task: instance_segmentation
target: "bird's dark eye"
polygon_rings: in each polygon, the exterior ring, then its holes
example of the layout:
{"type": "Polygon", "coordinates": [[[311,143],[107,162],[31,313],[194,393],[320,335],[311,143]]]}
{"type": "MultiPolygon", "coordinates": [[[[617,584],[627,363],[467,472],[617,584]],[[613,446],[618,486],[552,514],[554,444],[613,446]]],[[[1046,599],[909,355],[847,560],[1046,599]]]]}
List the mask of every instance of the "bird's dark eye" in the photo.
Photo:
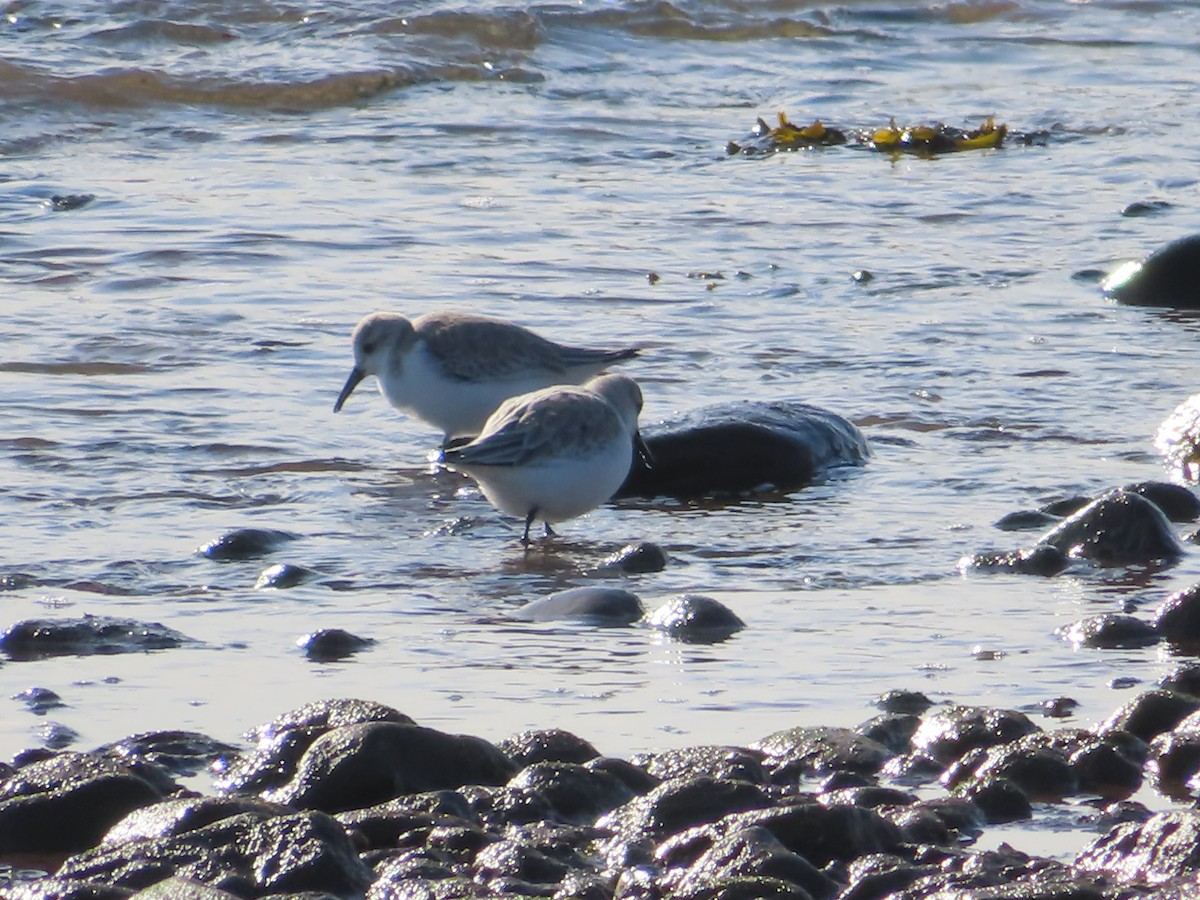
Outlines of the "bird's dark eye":
{"type": "Polygon", "coordinates": [[[376,348],[376,344],[373,342],[367,342],[362,345],[363,352],[369,355],[373,353],[376,348]]]}

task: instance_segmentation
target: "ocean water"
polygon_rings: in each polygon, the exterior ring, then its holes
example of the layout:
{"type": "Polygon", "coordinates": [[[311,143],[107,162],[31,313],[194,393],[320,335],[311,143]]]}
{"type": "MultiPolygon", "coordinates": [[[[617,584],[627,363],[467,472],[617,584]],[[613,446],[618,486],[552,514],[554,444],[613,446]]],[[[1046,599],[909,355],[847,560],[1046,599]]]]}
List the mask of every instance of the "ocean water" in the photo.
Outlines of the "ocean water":
{"type": "MultiPolygon", "coordinates": [[[[1198,230],[1200,6],[1185,2],[1014,0],[936,3],[719,0],[521,4],[356,1],[319,8],[272,2],[125,2],[9,2],[0,8],[0,397],[0,629],[25,619],[108,615],[164,623],[197,641],[180,650],[0,663],[0,757],[47,742],[81,749],[150,729],[191,728],[227,740],[289,708],[322,697],[360,696],[392,704],[428,726],[500,739],[524,728],[566,727],[613,755],[693,743],[747,743],[794,724],[857,725],[887,688],[921,689],[936,700],[1023,708],[1065,695],[1080,701],[1070,725],[1097,723],[1180,661],[1164,650],[1082,651],[1055,637],[1055,628],[1091,613],[1153,607],[1200,577],[1197,552],[1167,570],[1074,570],[1053,579],[961,573],[962,555],[1029,542],[993,526],[1004,513],[1170,474],[1152,445],[1156,427],[1198,386],[1200,318],[1117,305],[1100,295],[1096,274],[1198,230]],[[561,526],[557,540],[522,551],[519,523],[496,514],[467,480],[429,465],[438,434],[392,410],[366,383],[336,416],[331,407],[352,363],[348,336],[359,317],[380,308],[412,315],[447,307],[502,315],[569,343],[646,347],[625,370],[644,386],[644,424],[718,401],[800,399],[858,422],[874,448],[870,463],[802,490],[726,503],[618,503],[561,526]],[[684,591],[717,597],[746,621],[748,629],[720,645],[679,645],[647,629],[508,622],[505,612],[553,591],[589,583],[628,588],[651,608],[684,591]],[[889,156],[853,146],[749,157],[724,149],[779,113],[856,130],[919,122],[975,127],[990,117],[1045,141],[933,158],[889,156]],[[194,554],[200,544],[238,527],[288,529],[299,538],[265,559],[220,564],[194,554]],[[379,644],[340,663],[311,663],[294,642],[318,628],[344,628],[379,644]],[[605,556],[635,539],[663,545],[670,561],[661,573],[623,577],[599,569],[605,556]],[[287,590],[255,590],[259,572],[277,562],[310,566],[324,577],[287,590]],[[65,705],[39,714],[14,696],[33,686],[57,691],[65,705]]],[[[1009,842],[1043,853],[1036,821],[1009,842]]]]}

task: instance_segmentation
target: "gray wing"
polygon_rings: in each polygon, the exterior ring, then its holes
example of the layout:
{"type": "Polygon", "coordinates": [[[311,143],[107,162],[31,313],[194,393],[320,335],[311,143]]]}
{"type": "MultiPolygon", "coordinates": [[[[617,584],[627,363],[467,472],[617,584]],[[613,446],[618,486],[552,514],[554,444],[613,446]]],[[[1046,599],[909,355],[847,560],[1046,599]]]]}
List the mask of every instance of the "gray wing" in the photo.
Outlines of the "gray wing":
{"type": "Polygon", "coordinates": [[[637,347],[612,350],[569,347],[555,343],[513,323],[481,317],[447,317],[422,322],[421,336],[430,354],[438,360],[447,375],[461,381],[472,381],[518,377],[532,368],[559,375],[576,367],[614,363],[637,356],[637,347]]]}
{"type": "Polygon", "coordinates": [[[464,466],[520,466],[537,459],[547,460],[569,453],[589,449],[623,431],[620,417],[607,401],[581,390],[548,389],[506,401],[493,416],[482,434],[466,445],[445,451],[443,458],[446,463],[464,466]]]}

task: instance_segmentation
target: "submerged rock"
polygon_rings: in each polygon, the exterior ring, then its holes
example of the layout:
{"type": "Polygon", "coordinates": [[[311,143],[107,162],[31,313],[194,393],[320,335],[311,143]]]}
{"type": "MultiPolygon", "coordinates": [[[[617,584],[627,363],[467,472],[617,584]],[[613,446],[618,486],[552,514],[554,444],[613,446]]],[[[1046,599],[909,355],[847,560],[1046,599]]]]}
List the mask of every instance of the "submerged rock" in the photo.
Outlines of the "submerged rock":
{"type": "Polygon", "coordinates": [[[130,619],[85,614],[81,617],[72,619],[37,619],[20,621],[0,634],[0,650],[14,660],[32,660],[64,655],[107,655],[174,648],[195,642],[181,633],[159,623],[145,623],[130,619]]]}
{"type": "Polygon", "coordinates": [[[1179,645],[1200,645],[1200,583],[1170,595],[1156,611],[1154,619],[1154,626],[1163,639],[1179,645]]]}
{"type": "Polygon", "coordinates": [[[641,431],[655,461],[652,468],[635,466],[615,496],[690,498],[744,493],[761,489],[796,490],[835,467],[862,465],[870,455],[866,439],[853,423],[838,415],[804,403],[779,401],[768,403],[733,403],[706,407],[684,416],[641,431]]]}
{"type": "Polygon", "coordinates": [[[644,614],[643,604],[636,595],[624,589],[589,586],[585,586],[559,591],[542,598],[531,601],[509,614],[513,618],[532,621],[581,620],[590,624],[610,626],[628,625],[641,619],[644,614]]]}
{"type": "Polygon", "coordinates": [[[1119,825],[1094,842],[1076,857],[1074,864],[1079,871],[1107,875],[1119,883],[1139,882],[1154,885],[1180,878],[1187,878],[1193,889],[1200,876],[1200,811],[1189,809],[1161,812],[1142,823],[1128,823],[1119,825]]]}
{"type": "Polygon", "coordinates": [[[1160,247],[1140,263],[1128,263],[1120,267],[1103,280],[1102,287],[1106,294],[1123,304],[1186,309],[1200,309],[1200,233],[1179,238],[1160,247]]]}
{"type": "Polygon", "coordinates": [[[1166,517],[1157,505],[1138,494],[1118,489],[1102,496],[1044,535],[1039,542],[1102,566],[1114,566],[1146,564],[1177,560],[1184,552],[1166,517]]]}
{"type": "Polygon", "coordinates": [[[692,594],[685,594],[668,601],[653,612],[646,620],[650,625],[675,639],[690,643],[716,643],[725,640],[745,627],[745,623],[734,613],[718,601],[707,596],[692,594]]]}
{"type": "Polygon", "coordinates": [[[1064,639],[1079,646],[1103,649],[1146,647],[1156,643],[1161,639],[1154,626],[1133,616],[1113,613],[1105,613],[1091,616],[1058,628],[1055,632],[1064,639]]]}
{"type": "Polygon", "coordinates": [[[305,635],[298,639],[296,643],[310,660],[317,662],[331,662],[343,659],[363,650],[368,649],[377,643],[375,639],[361,637],[339,628],[325,628],[305,635]]]}
{"type": "Polygon", "coordinates": [[[296,540],[298,536],[289,532],[273,529],[244,528],[234,530],[203,544],[195,552],[210,559],[222,561],[251,559],[264,556],[292,541],[296,540]]]}

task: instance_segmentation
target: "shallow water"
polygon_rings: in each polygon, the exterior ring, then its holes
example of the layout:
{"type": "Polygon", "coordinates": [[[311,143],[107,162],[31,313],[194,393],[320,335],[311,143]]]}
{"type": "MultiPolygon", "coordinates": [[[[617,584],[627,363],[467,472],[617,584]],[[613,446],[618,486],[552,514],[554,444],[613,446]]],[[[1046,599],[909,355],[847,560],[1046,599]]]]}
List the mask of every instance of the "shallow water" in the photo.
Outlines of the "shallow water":
{"type": "Polygon", "coordinates": [[[857,724],[883,689],[908,686],[945,700],[1036,709],[1041,700],[1066,695],[1082,704],[1068,724],[1093,724],[1175,664],[1166,650],[1080,651],[1054,637],[1055,627],[1094,612],[1153,606],[1200,575],[1196,552],[1168,571],[1077,571],[1052,579],[959,574],[962,554],[1026,542],[992,527],[1005,512],[1167,474],[1151,443],[1157,425],[1196,388],[1198,319],[1106,302],[1093,274],[1198,228],[1197,7],[1184,2],[995,3],[617,2],[529,5],[357,2],[317,13],[289,3],[9,3],[0,30],[0,266],[7,341],[0,355],[2,627],[25,618],[105,614],[166,623],[203,643],[149,654],[3,663],[4,697],[34,685],[58,691],[67,705],[38,716],[13,699],[0,720],[0,756],[48,739],[52,722],[74,729],[80,749],[151,728],[193,728],[223,739],[317,697],[362,696],[393,704],[426,725],[499,739],[525,727],[568,727],[611,754],[705,742],[747,743],[793,724],[857,724]],[[868,466],[798,492],[724,504],[627,503],[561,526],[559,540],[522,553],[518,523],[499,517],[467,482],[426,463],[438,436],[361,387],[337,416],[331,406],[350,368],[349,331],[375,308],[417,314],[451,306],[509,317],[570,343],[646,345],[644,357],[625,369],[644,385],[647,423],[712,402],[799,398],[858,421],[875,450],[868,466]],[[929,120],[972,128],[991,114],[1017,131],[1049,131],[1047,143],[930,159],[881,156],[853,146],[756,158],[726,156],[724,146],[778,111],[855,129],[929,120]],[[735,610],[750,627],[719,646],[678,645],[647,630],[504,622],[503,612],[559,588],[619,583],[653,606],[683,590],[711,594],[735,610]],[[192,551],[225,531],[246,526],[289,529],[301,538],[264,560],[215,564],[192,551]],[[375,648],[335,665],[308,662],[294,640],[326,626],[380,639],[375,648]],[[606,554],[638,538],[662,544],[671,558],[665,572],[622,578],[596,571],[606,554]],[[254,591],[256,576],[274,561],[310,565],[328,578],[284,591],[254,591]],[[1165,201],[1156,215],[1122,216],[1136,201],[1165,201]]]}

